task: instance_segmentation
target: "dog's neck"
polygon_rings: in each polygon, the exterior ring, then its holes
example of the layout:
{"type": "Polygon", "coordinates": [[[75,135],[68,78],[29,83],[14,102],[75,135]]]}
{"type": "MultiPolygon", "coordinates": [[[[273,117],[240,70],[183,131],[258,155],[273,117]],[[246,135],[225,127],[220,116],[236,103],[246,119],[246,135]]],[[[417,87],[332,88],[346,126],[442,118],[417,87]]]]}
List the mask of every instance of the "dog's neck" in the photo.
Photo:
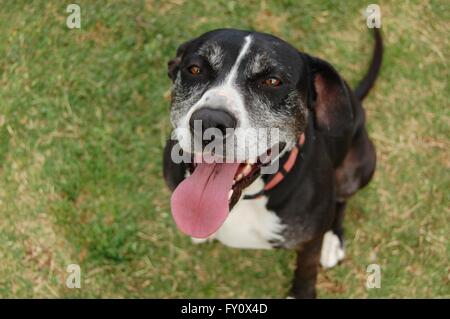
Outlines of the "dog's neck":
{"type": "MultiPolygon", "coordinates": [[[[305,173],[305,162],[312,161],[311,154],[313,154],[314,142],[316,138],[316,133],[314,127],[314,118],[310,111],[308,117],[308,124],[304,132],[305,138],[304,142],[300,149],[299,153],[292,168],[277,185],[263,194],[271,198],[271,205],[276,206],[283,203],[290,195],[295,188],[295,186],[305,173]]],[[[289,159],[291,152],[288,152],[282,156],[280,160],[279,167],[283,167],[289,159]]],[[[265,175],[262,176],[265,184],[269,183],[274,177],[275,174],[265,175]]]]}

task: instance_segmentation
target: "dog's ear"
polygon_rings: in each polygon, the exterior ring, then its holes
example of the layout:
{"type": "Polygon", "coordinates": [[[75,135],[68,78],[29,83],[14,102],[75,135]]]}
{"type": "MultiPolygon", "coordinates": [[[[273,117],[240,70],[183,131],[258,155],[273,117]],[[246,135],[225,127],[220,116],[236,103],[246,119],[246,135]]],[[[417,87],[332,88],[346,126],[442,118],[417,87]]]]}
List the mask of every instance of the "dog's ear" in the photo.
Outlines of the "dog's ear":
{"type": "Polygon", "coordinates": [[[179,70],[179,66],[184,53],[187,47],[192,41],[188,41],[186,42],[185,42],[179,46],[176,53],[176,57],[172,59],[168,62],[168,75],[171,80],[174,81],[179,70]]]}
{"type": "Polygon", "coordinates": [[[347,129],[353,126],[353,113],[351,97],[348,86],[335,69],[327,62],[318,58],[308,56],[310,68],[310,76],[311,82],[310,86],[312,90],[313,110],[315,117],[315,125],[318,130],[331,135],[341,135],[347,129]]]}

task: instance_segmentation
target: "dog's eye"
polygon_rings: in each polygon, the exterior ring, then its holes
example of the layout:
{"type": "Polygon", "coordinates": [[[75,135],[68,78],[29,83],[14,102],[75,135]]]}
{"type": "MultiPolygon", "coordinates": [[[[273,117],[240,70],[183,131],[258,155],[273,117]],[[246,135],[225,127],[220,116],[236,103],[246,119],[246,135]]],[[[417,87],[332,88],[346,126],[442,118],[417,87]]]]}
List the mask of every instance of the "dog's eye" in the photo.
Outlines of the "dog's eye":
{"type": "Polygon", "coordinates": [[[191,74],[196,75],[200,74],[201,72],[200,66],[199,68],[197,65],[191,65],[188,69],[191,74]]]}
{"type": "Polygon", "coordinates": [[[274,87],[280,86],[281,84],[281,80],[278,80],[280,79],[273,77],[271,77],[266,79],[262,82],[267,86],[274,87]]]}

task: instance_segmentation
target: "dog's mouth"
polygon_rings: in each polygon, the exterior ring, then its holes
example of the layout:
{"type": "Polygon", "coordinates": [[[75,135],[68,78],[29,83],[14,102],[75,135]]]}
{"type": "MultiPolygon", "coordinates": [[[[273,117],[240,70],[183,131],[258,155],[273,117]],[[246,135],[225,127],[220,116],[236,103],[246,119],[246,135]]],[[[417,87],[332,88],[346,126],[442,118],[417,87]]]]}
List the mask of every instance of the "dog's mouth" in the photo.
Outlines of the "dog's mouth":
{"type": "MultiPolygon", "coordinates": [[[[235,205],[240,198],[243,190],[253,183],[260,174],[260,169],[263,164],[259,157],[255,163],[250,163],[248,160],[238,166],[237,170],[233,178],[232,186],[228,193],[228,198],[229,210],[231,210],[235,205]]],[[[192,175],[197,167],[197,164],[194,163],[189,166],[189,168],[192,175]]]]}
{"type": "Polygon", "coordinates": [[[191,175],[178,185],[171,197],[171,202],[172,214],[176,223],[180,230],[192,237],[199,238],[205,238],[213,234],[225,221],[230,211],[239,200],[242,194],[242,191],[254,182],[260,174],[262,166],[270,164],[270,159],[272,155],[271,149],[270,149],[253,161],[249,161],[229,163],[207,163],[203,161],[192,164],[190,166],[191,175]]]}

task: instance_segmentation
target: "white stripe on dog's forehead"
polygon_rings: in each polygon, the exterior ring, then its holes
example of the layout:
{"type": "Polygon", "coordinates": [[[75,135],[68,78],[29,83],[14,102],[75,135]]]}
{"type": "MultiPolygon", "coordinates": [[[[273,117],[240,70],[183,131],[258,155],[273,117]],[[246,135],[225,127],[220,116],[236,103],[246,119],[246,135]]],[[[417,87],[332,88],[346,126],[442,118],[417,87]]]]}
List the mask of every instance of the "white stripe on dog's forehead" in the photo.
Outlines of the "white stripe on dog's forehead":
{"type": "Polygon", "coordinates": [[[239,67],[242,60],[247,54],[249,52],[249,48],[252,41],[252,37],[249,35],[244,38],[245,40],[244,44],[239,53],[238,56],[225,81],[225,84],[231,84],[235,79],[236,78],[239,67]]]}

